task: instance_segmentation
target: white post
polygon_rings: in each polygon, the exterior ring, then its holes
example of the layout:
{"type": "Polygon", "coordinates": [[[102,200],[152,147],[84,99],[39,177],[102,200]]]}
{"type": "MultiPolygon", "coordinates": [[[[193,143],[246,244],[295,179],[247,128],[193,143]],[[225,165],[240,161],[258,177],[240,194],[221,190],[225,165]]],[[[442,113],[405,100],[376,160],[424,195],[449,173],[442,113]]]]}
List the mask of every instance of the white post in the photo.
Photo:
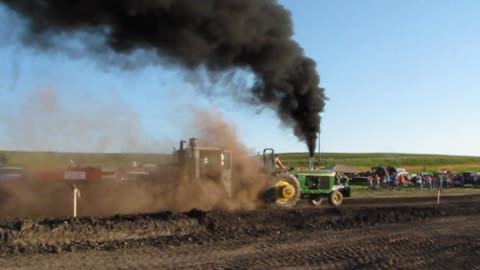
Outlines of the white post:
{"type": "Polygon", "coordinates": [[[441,204],[440,203],[440,188],[438,188],[437,195],[437,205],[441,204]]]}
{"type": "Polygon", "coordinates": [[[77,195],[79,199],[80,197],[80,193],[78,188],[74,185],[73,184],[74,189],[73,190],[73,217],[77,217],[77,195]]]}

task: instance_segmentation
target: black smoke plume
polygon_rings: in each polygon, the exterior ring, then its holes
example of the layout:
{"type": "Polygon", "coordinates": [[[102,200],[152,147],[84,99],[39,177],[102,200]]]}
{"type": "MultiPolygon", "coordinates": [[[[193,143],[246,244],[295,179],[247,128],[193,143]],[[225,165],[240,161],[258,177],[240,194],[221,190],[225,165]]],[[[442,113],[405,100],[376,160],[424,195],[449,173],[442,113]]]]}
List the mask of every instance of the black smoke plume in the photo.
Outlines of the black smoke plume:
{"type": "Polygon", "coordinates": [[[326,99],[315,68],[315,62],[304,55],[303,49],[292,39],[293,30],[290,12],[273,0],[91,0],[0,0],[4,4],[27,20],[28,29],[23,39],[31,45],[45,47],[45,42],[66,33],[85,32],[94,32],[100,36],[109,49],[117,53],[128,54],[138,49],[154,50],[158,55],[184,67],[192,69],[204,65],[210,71],[220,72],[235,68],[248,69],[256,75],[257,80],[251,91],[255,100],[274,109],[284,124],[293,128],[295,135],[301,140],[306,142],[310,153],[313,157],[317,135],[320,131],[320,114],[323,110],[326,99]]]}

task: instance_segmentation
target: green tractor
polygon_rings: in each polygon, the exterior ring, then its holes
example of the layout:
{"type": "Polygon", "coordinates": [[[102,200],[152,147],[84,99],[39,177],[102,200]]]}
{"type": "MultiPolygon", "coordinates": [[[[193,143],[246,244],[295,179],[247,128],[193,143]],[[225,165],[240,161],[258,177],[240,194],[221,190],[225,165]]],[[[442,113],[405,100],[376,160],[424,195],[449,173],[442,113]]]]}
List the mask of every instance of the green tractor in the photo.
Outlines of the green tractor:
{"type": "Polygon", "coordinates": [[[347,181],[343,181],[334,171],[326,170],[313,170],[313,159],[310,159],[310,169],[300,170],[291,169],[287,171],[276,168],[275,153],[271,147],[263,150],[263,170],[272,176],[270,185],[264,195],[264,199],[278,207],[287,208],[293,207],[300,199],[307,199],[311,205],[316,206],[320,205],[325,198],[332,206],[337,207],[341,205],[344,197],[351,197],[351,189],[347,181]]]}

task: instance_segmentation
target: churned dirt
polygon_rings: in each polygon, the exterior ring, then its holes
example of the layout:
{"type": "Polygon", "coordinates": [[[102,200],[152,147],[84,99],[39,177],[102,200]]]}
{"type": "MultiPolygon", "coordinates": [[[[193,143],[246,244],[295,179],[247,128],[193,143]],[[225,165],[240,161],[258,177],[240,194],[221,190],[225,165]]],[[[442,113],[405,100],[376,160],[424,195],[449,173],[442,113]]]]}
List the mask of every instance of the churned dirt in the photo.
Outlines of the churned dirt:
{"type": "Polygon", "coordinates": [[[253,211],[204,211],[194,210],[183,213],[163,212],[155,214],[104,217],[17,219],[0,219],[0,269],[294,269],[480,269],[480,195],[474,195],[443,197],[439,207],[433,197],[416,198],[348,199],[337,209],[325,205],[318,208],[301,207],[289,210],[271,209],[267,208],[253,211]]]}

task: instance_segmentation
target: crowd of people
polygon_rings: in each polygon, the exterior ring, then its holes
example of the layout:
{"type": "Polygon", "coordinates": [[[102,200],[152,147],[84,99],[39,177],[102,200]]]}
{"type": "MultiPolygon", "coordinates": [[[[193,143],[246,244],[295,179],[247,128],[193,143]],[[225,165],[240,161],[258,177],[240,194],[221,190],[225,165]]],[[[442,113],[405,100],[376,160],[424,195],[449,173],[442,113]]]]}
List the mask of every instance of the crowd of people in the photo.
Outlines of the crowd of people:
{"type": "Polygon", "coordinates": [[[429,190],[437,189],[441,189],[453,187],[455,180],[459,179],[459,175],[451,172],[421,173],[410,175],[398,175],[394,172],[390,173],[381,174],[377,173],[373,173],[368,176],[369,189],[374,190],[382,188],[389,188],[393,190],[400,190],[405,187],[409,187],[413,186],[418,189],[421,190],[425,188],[429,190]]]}

